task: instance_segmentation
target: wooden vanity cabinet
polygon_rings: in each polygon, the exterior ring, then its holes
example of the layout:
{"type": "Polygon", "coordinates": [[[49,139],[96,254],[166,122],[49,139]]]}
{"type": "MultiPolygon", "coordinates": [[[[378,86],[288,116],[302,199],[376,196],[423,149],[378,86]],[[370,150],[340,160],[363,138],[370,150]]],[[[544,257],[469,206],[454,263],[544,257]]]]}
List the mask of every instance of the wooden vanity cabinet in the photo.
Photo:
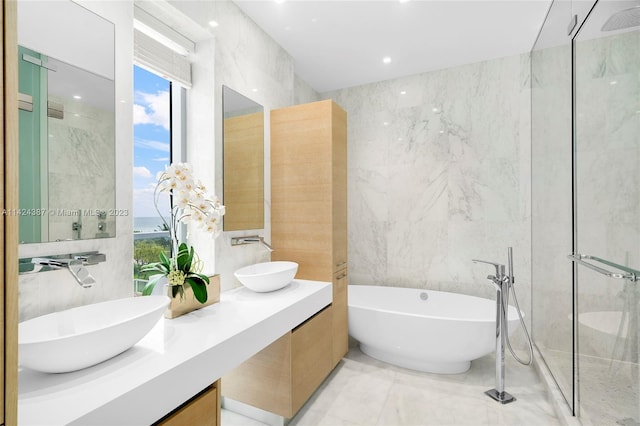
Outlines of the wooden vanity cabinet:
{"type": "Polygon", "coordinates": [[[188,425],[211,426],[221,426],[220,395],[220,379],[213,384],[165,417],[156,423],[155,426],[181,426],[188,425]]]}
{"type": "Polygon", "coordinates": [[[293,417],[333,368],[331,348],[332,330],[332,307],[328,306],[300,325],[292,330],[224,376],[223,381],[224,396],[287,418],[293,417]]]}
{"type": "Polygon", "coordinates": [[[271,111],[271,242],[275,250],[272,254],[272,260],[290,260],[300,264],[296,278],[333,282],[332,333],[332,363],[334,367],[348,350],[347,308],[347,113],[332,100],[325,100],[271,111]]]}

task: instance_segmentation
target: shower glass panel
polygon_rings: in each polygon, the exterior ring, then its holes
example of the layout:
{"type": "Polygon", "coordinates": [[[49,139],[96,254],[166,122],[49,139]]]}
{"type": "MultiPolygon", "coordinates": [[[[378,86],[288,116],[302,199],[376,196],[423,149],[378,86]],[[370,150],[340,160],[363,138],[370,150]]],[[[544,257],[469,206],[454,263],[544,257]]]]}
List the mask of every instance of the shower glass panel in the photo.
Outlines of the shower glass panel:
{"type": "Polygon", "coordinates": [[[573,267],[566,257],[573,249],[572,206],[572,119],[571,40],[566,30],[571,12],[571,1],[554,1],[531,54],[532,102],[532,266],[532,336],[535,343],[570,407],[574,407],[573,379],[574,373],[572,309],[573,305],[573,267]]]}
{"type": "MultiPolygon", "coordinates": [[[[640,270],[640,25],[640,9],[619,15],[619,11],[633,7],[640,7],[640,1],[599,1],[574,39],[574,86],[575,151],[574,162],[575,184],[576,253],[603,259],[584,259],[588,263],[623,276],[628,274],[626,269],[640,270]],[[610,17],[619,24],[605,24],[610,17]]],[[[577,391],[579,416],[593,424],[640,425],[640,378],[638,366],[638,339],[640,283],[632,278],[613,278],[577,262],[576,273],[578,358],[577,363],[577,391]]]]}

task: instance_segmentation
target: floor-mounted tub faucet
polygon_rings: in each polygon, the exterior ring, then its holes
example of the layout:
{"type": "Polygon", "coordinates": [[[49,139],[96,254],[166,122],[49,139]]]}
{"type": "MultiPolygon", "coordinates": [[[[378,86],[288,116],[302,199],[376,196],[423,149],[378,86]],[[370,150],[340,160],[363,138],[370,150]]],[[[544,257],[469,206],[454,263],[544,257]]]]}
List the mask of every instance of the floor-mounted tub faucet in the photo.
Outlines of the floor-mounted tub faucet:
{"type": "Polygon", "coordinates": [[[505,273],[505,265],[493,262],[486,261],[475,259],[471,259],[477,263],[486,263],[494,266],[496,270],[496,274],[487,276],[497,289],[496,300],[496,387],[484,393],[504,405],[517,399],[504,390],[505,366],[505,341],[514,358],[520,363],[524,365],[530,365],[533,361],[533,353],[532,342],[524,322],[523,318],[516,295],[514,287],[515,280],[513,270],[513,252],[512,247],[508,247],[508,273],[505,273]],[[528,361],[524,361],[517,356],[510,345],[507,329],[507,315],[509,304],[509,299],[510,291],[513,291],[513,298],[522,329],[527,339],[529,356],[528,361]]]}
{"type": "MultiPolygon", "coordinates": [[[[507,332],[507,324],[506,309],[508,308],[503,301],[503,285],[508,286],[513,279],[511,276],[512,267],[508,276],[505,272],[505,265],[493,262],[476,259],[472,259],[473,262],[489,264],[494,266],[496,271],[494,275],[488,275],[487,279],[491,281],[496,288],[496,350],[496,363],[495,388],[485,392],[489,396],[504,405],[517,399],[504,390],[505,366],[505,339],[507,332]]],[[[508,252],[511,254],[511,247],[508,252]]]]}

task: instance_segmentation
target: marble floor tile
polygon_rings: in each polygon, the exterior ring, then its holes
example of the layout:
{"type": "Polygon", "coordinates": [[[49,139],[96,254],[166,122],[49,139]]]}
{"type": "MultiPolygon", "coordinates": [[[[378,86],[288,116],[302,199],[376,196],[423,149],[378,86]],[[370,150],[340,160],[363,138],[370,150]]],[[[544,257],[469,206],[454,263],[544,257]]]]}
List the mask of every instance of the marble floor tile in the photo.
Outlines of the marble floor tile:
{"type": "Polygon", "coordinates": [[[413,371],[390,365],[374,359],[364,354],[356,347],[351,347],[348,354],[296,416],[291,420],[290,425],[303,426],[365,425],[396,426],[453,425],[560,425],[552,406],[547,400],[546,391],[533,368],[523,366],[510,359],[506,366],[506,390],[515,396],[518,401],[505,405],[499,404],[484,395],[485,391],[495,386],[495,358],[491,355],[472,362],[470,370],[464,374],[452,375],[438,375],[413,371]]]}

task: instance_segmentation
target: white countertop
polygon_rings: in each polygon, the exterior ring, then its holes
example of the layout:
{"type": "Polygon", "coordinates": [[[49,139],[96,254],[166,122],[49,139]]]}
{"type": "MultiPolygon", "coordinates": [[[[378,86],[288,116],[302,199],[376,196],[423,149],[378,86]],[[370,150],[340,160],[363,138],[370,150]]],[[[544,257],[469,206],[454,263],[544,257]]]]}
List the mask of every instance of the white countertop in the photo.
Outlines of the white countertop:
{"type": "Polygon", "coordinates": [[[286,287],[272,293],[255,293],[243,287],[221,293],[221,302],[172,320],[163,319],[136,345],[118,356],[95,366],[75,372],[60,374],[46,374],[23,368],[19,370],[18,421],[20,425],[55,425],[66,424],[89,425],[148,425],[161,418],[237,366],[333,301],[331,284],[326,282],[295,280],[286,287]]]}

